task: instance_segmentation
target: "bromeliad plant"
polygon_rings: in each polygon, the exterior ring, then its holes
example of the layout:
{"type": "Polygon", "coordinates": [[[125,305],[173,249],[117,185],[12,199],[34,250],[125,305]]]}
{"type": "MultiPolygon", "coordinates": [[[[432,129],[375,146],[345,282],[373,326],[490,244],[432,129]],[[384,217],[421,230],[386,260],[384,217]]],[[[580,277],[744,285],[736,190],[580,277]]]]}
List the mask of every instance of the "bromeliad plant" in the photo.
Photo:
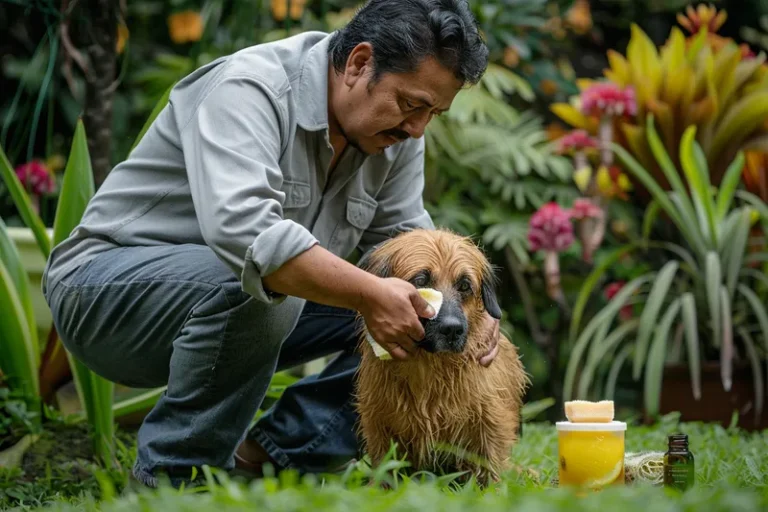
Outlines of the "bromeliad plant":
{"type": "MultiPolygon", "coordinates": [[[[664,45],[659,49],[637,25],[632,24],[631,37],[625,56],[611,49],[608,53],[610,68],[604,71],[606,82],[622,90],[633,88],[636,94],[637,116],[614,117],[609,128],[599,112],[591,112],[583,108],[596,82],[589,80],[579,80],[578,85],[582,93],[570,102],[553,104],[550,109],[566,122],[593,135],[612,128],[614,140],[634,157],[664,190],[672,185],[654,154],[642,125],[648,114],[654,115],[660,129],[660,140],[675,167],[681,166],[676,154],[687,126],[694,125],[697,141],[709,165],[710,181],[718,186],[737,152],[743,150],[768,150],[768,70],[765,53],[755,55],[732,40],[716,34],[725,19],[725,12],[701,6],[696,10],[690,9],[687,16],[679,16],[679,21],[690,34],[687,38],[680,28],[675,27],[664,45]]],[[[649,192],[636,180],[639,187],[637,199],[647,199],[649,192]]]]}
{"type": "Polygon", "coordinates": [[[572,353],[565,375],[564,399],[585,398],[601,388],[600,396],[612,398],[619,373],[626,361],[630,360],[634,381],[644,377],[644,400],[647,414],[654,417],[659,411],[663,369],[671,353],[686,353],[695,399],[701,399],[700,378],[701,360],[719,357],[723,388],[730,391],[734,359],[738,357],[750,362],[754,378],[757,419],[762,413],[764,395],[762,361],[768,361],[768,276],[752,267],[754,262],[768,261],[767,253],[747,253],[749,229],[757,222],[768,223],[768,206],[753,194],[738,188],[745,157],[740,151],[728,167],[719,188],[714,189],[710,180],[710,170],[704,150],[695,140],[697,128],[691,125],[683,134],[679,150],[680,172],[669,155],[650,115],[646,122],[645,136],[658,165],[671,185],[671,191],[665,191],[649,172],[623,147],[612,143],[612,148],[627,170],[651,192],[653,200],[645,212],[643,241],[620,248],[593,271],[579,295],[571,324],[572,353]],[[608,269],[629,252],[659,248],[671,257],[661,268],[637,277],[614,291],[613,299],[580,330],[582,314],[598,282],[608,269]],[[659,221],[661,212],[681,234],[684,245],[648,240],[652,225],[659,221]],[[641,311],[638,318],[627,316],[627,304],[641,311]],[[597,385],[598,375],[602,371],[604,386],[597,385]]]}

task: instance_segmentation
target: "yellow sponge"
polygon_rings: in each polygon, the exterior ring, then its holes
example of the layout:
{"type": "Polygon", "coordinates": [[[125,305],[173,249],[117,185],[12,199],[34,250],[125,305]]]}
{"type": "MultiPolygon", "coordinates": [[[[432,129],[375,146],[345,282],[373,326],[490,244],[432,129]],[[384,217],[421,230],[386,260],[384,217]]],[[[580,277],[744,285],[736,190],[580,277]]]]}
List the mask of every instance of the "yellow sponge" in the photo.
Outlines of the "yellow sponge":
{"type": "Polygon", "coordinates": [[[596,402],[578,400],[565,403],[565,415],[570,422],[577,423],[610,423],[614,418],[614,402],[607,400],[596,402]]]}
{"type": "MultiPolygon", "coordinates": [[[[418,292],[426,302],[430,304],[434,310],[436,317],[439,312],[443,301],[443,296],[441,292],[430,288],[422,288],[417,290],[418,292]]],[[[381,346],[373,339],[369,333],[366,333],[366,339],[372,347],[375,355],[382,360],[391,360],[392,358],[388,351],[381,346]]]]}

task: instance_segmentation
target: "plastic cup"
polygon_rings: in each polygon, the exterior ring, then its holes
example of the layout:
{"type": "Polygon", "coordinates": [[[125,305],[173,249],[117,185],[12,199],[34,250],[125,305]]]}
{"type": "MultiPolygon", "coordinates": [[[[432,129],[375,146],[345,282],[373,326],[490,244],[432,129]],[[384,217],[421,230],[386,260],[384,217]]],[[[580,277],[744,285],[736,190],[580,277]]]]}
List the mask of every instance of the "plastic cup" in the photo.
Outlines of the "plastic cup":
{"type": "Polygon", "coordinates": [[[559,485],[598,490],[608,486],[625,484],[625,471],[624,464],[626,423],[617,421],[606,423],[575,423],[566,421],[555,423],[558,434],[559,485]]]}

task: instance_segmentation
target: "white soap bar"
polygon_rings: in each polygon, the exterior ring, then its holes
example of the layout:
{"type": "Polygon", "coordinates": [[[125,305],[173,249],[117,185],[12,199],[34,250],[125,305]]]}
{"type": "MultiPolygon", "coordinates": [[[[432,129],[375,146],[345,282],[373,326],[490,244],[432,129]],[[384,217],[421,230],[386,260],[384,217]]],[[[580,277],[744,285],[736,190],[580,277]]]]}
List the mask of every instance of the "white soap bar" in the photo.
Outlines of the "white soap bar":
{"type": "MultiPolygon", "coordinates": [[[[431,288],[422,288],[417,291],[435,311],[435,317],[439,312],[443,301],[443,297],[442,293],[431,288]]],[[[387,350],[380,345],[372,338],[370,334],[366,332],[366,339],[372,347],[375,355],[381,360],[391,360],[392,357],[387,350]]]]}

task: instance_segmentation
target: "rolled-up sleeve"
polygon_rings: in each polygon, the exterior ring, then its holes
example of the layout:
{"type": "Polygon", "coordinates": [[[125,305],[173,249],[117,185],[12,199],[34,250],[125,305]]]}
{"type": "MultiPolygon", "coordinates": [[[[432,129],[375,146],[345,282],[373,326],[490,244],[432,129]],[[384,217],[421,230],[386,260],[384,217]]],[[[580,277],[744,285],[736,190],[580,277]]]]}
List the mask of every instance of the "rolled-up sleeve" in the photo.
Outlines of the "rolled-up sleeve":
{"type": "Polygon", "coordinates": [[[386,180],[376,198],[378,205],[374,219],[361,238],[358,249],[365,253],[380,243],[401,233],[415,229],[434,229],[433,221],[424,207],[422,196],[424,188],[424,164],[425,144],[424,137],[410,141],[400,153],[393,164],[386,180]]]}
{"type": "Polygon", "coordinates": [[[283,218],[284,193],[280,189],[284,178],[278,164],[281,147],[280,105],[274,93],[250,78],[226,78],[208,93],[191,118],[182,128],[181,138],[191,193],[203,238],[221,260],[239,276],[245,292],[266,303],[281,302],[285,297],[265,289],[262,279],[319,242],[308,230],[299,224],[283,218]]]}

